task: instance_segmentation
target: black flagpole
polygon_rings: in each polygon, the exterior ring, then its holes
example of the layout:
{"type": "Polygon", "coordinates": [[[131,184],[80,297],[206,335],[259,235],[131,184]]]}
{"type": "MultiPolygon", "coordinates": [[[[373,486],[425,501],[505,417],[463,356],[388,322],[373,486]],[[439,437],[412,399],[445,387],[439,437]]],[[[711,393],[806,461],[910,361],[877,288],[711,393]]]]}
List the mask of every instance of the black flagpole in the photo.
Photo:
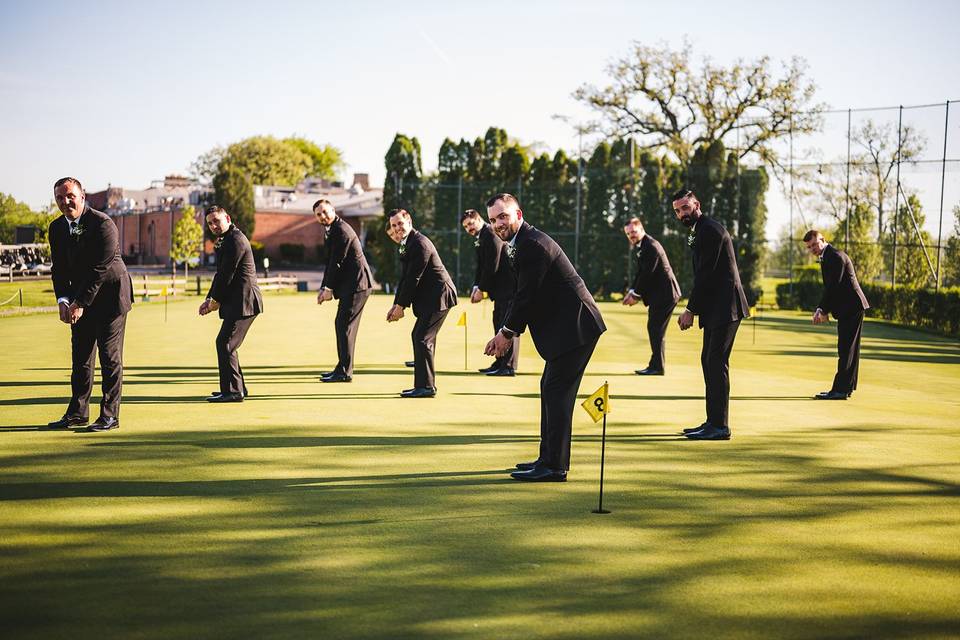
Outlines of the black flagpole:
{"type": "Polygon", "coordinates": [[[609,514],[611,511],[603,509],[603,487],[605,458],[605,437],[607,421],[607,409],[605,406],[603,416],[602,438],[601,457],[600,483],[599,492],[599,497],[598,508],[592,511],[592,513],[599,514],[609,514]]]}

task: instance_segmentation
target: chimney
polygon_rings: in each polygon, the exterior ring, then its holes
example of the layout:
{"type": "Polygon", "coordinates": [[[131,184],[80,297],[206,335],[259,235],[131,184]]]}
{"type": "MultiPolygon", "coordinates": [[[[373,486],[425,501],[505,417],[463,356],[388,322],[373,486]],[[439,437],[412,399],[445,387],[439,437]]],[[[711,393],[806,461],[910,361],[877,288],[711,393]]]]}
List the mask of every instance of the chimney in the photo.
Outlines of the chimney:
{"type": "Polygon", "coordinates": [[[354,173],[353,180],[353,185],[358,185],[365,191],[369,191],[369,174],[365,173],[354,173]]]}

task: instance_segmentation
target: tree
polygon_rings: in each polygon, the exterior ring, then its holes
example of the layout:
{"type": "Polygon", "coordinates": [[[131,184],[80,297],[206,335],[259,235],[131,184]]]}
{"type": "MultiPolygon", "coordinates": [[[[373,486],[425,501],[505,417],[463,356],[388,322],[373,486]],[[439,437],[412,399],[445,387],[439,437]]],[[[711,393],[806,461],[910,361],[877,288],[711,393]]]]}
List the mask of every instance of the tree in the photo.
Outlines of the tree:
{"type": "Polygon", "coordinates": [[[607,67],[610,84],[600,88],[586,84],[575,91],[574,97],[597,111],[613,135],[640,137],[640,147],[648,149],[663,148],[683,166],[688,165],[697,149],[738,134],[740,159],[751,155],[775,169],[783,169],[780,154],[774,142],[791,134],[811,133],[820,129],[822,105],[813,103],[815,85],[806,78],[806,62],[800,58],[792,58],[779,77],[774,77],[768,56],[747,63],[740,59],[727,68],[704,61],[699,68],[694,68],[691,45],[687,43],[677,52],[666,46],[654,47],[635,42],[631,51],[607,67]]]}
{"type": "MultiPolygon", "coordinates": [[[[386,228],[389,223],[388,215],[391,210],[402,207],[415,215],[422,178],[421,146],[417,138],[397,133],[385,156],[385,178],[383,198],[384,216],[367,237],[366,244],[376,266],[376,276],[378,281],[382,283],[395,281],[398,273],[398,261],[395,246],[386,234],[386,228]]],[[[417,226],[422,226],[425,221],[419,217],[414,219],[417,226]]]]}
{"type": "Polygon", "coordinates": [[[185,272],[185,278],[188,277],[189,262],[190,258],[197,256],[201,248],[204,235],[203,226],[196,221],[196,212],[193,206],[188,205],[183,210],[179,219],[174,227],[171,245],[171,257],[173,264],[174,278],[176,274],[176,265],[179,261],[184,263],[185,272]]]}
{"type": "Polygon", "coordinates": [[[213,184],[216,203],[227,211],[235,225],[249,237],[253,237],[255,226],[255,209],[253,183],[248,175],[238,167],[232,164],[223,164],[213,180],[213,184]]]}
{"type": "Polygon", "coordinates": [[[929,250],[934,244],[928,232],[923,229],[925,218],[919,198],[914,194],[910,194],[906,201],[902,203],[892,224],[890,232],[885,235],[885,243],[890,247],[885,256],[888,270],[895,279],[895,284],[913,288],[922,288],[934,284],[930,266],[932,262],[935,270],[935,254],[929,250]],[[918,239],[914,221],[921,231],[918,239]],[[891,247],[895,242],[897,246],[896,251],[891,247]],[[926,250],[921,246],[921,240],[926,250]]]}
{"type": "Polygon", "coordinates": [[[271,136],[254,136],[229,145],[226,149],[218,165],[217,173],[224,171],[227,166],[237,169],[244,173],[253,185],[281,185],[288,186],[295,185],[308,175],[314,164],[314,160],[295,146],[276,139],[271,136]]]}
{"type": "Polygon", "coordinates": [[[16,227],[21,226],[35,226],[38,230],[38,237],[37,241],[43,243],[47,242],[48,227],[58,212],[46,213],[35,212],[26,204],[18,201],[12,196],[0,192],[0,244],[14,243],[16,227]]]}
{"type": "Polygon", "coordinates": [[[833,229],[833,234],[828,240],[836,246],[842,246],[853,262],[859,282],[870,282],[879,278],[883,269],[883,258],[880,245],[873,241],[873,232],[876,216],[871,206],[866,201],[857,201],[852,205],[849,220],[838,220],[833,229]],[[844,243],[843,239],[848,232],[851,239],[849,245],[844,243]]]}
{"type": "Polygon", "coordinates": [[[948,239],[941,256],[941,272],[942,282],[944,286],[960,286],[960,205],[953,207],[954,222],[953,233],[948,239]]]}
{"type": "Polygon", "coordinates": [[[307,175],[333,181],[338,176],[336,175],[346,167],[341,150],[330,145],[319,146],[315,143],[303,137],[293,136],[282,140],[282,142],[293,147],[310,158],[312,165],[307,175]]]}

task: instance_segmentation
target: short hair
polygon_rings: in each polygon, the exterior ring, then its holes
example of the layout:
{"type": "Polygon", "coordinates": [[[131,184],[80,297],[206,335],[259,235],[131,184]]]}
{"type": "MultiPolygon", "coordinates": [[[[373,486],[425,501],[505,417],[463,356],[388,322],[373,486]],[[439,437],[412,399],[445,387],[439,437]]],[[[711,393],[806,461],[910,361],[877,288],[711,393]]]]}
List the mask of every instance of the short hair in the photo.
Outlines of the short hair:
{"type": "Polygon", "coordinates": [[[643,229],[643,224],[641,220],[637,217],[633,215],[624,225],[624,227],[633,226],[639,226],[643,229]]]}
{"type": "Polygon", "coordinates": [[[671,202],[683,199],[687,197],[692,197],[697,200],[697,198],[693,191],[687,187],[683,187],[675,192],[671,197],[671,202]]]}
{"type": "Polygon", "coordinates": [[[397,215],[400,215],[409,219],[413,219],[411,215],[406,209],[401,208],[397,208],[390,211],[387,218],[391,218],[397,215]]]}
{"type": "Polygon", "coordinates": [[[318,199],[313,205],[312,209],[315,213],[316,209],[325,205],[329,205],[330,207],[335,209],[330,201],[326,199],[318,199]]]}
{"type": "Polygon", "coordinates": [[[481,214],[477,210],[473,209],[467,209],[461,214],[460,219],[461,223],[468,219],[481,218],[481,214]]]}
{"type": "Polygon", "coordinates": [[[502,201],[508,204],[513,203],[520,209],[520,203],[516,197],[509,193],[497,193],[488,200],[485,206],[488,208],[492,207],[498,201],[502,201]]]}
{"type": "Polygon", "coordinates": [[[822,233],[818,230],[814,229],[809,229],[803,237],[803,242],[808,242],[815,239],[824,237],[822,233]]]}
{"type": "Polygon", "coordinates": [[[81,191],[85,193],[82,185],[79,180],[74,177],[68,177],[64,177],[57,180],[54,185],[55,190],[65,184],[72,183],[76,185],[81,191]]]}
{"type": "Polygon", "coordinates": [[[208,217],[207,216],[216,214],[223,213],[229,217],[229,215],[225,209],[222,206],[214,204],[207,207],[204,211],[204,218],[208,217]]]}

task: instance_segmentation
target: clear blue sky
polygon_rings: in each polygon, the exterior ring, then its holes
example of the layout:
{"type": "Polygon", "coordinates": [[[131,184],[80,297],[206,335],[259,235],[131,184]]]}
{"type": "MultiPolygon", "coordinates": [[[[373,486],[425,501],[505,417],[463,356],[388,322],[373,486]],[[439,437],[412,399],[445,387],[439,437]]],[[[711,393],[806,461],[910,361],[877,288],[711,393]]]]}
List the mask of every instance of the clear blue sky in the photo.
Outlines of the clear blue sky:
{"type": "MultiPolygon", "coordinates": [[[[960,46],[956,37],[960,3],[947,1],[675,2],[338,2],[56,2],[7,0],[0,9],[0,189],[37,208],[49,203],[53,179],[69,174],[78,176],[91,191],[113,184],[139,189],[168,173],[186,172],[191,161],[203,151],[253,134],[301,135],[342,148],[351,172],[369,172],[377,185],[383,181],[383,155],[396,131],[418,136],[423,144],[426,170],[435,168],[438,146],[445,136],[473,138],[494,124],[526,143],[541,142],[551,149],[576,147],[569,126],[551,119],[551,114],[587,115],[569,95],[581,82],[602,82],[604,65],[633,41],[680,43],[686,35],[698,52],[724,64],[740,57],[807,58],[820,100],[835,107],[913,104],[960,98],[960,46]]],[[[773,223],[782,219],[784,200],[771,199],[773,223]]]]}

